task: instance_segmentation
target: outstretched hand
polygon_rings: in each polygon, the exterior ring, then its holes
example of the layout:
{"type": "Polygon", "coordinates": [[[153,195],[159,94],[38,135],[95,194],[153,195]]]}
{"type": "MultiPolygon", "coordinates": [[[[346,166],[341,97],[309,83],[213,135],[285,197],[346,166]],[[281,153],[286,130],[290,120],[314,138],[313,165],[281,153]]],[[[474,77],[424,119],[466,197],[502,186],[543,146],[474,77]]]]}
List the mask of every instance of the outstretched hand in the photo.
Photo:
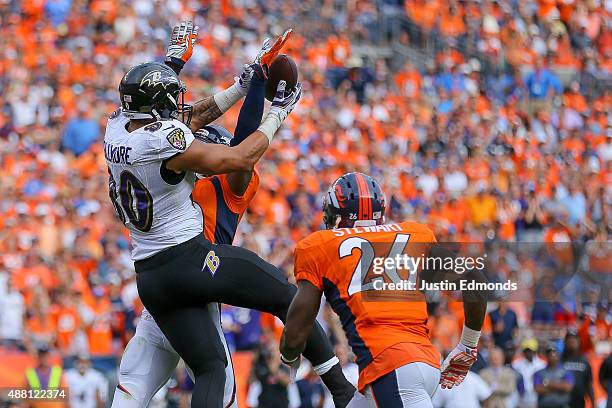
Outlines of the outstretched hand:
{"type": "Polygon", "coordinates": [[[167,49],[166,56],[166,62],[173,58],[178,59],[185,63],[191,58],[193,52],[193,48],[197,39],[199,27],[193,25],[193,22],[189,21],[183,21],[174,26],[172,32],[170,42],[167,49]]]}

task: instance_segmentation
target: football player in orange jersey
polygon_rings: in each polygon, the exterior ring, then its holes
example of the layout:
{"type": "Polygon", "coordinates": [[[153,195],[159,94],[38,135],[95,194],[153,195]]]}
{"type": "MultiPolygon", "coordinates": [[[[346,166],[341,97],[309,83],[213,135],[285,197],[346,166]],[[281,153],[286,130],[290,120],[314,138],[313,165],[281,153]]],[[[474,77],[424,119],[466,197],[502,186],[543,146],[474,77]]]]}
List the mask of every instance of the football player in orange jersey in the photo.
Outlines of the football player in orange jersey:
{"type": "Polygon", "coordinates": [[[486,298],[480,293],[463,292],[465,323],[460,342],[440,366],[440,355],[428,338],[426,298],[418,289],[420,280],[439,279],[441,270],[409,272],[396,266],[385,266],[377,271],[373,268],[382,264],[376,260],[394,259],[397,255],[449,257],[455,255],[436,244],[435,236],[427,226],[412,222],[384,224],[385,197],[379,185],[373,178],[361,173],[348,173],[336,180],[326,193],[323,209],[323,218],[326,229],[312,234],[300,241],[296,246],[294,272],[299,287],[290,307],[281,342],[281,360],[295,368],[299,363],[300,356],[320,306],[321,297],[323,293],[340,320],[357,360],[360,372],[358,392],[348,407],[410,408],[432,407],[431,398],[438,384],[447,389],[462,382],[471,366],[476,360],[476,349],[486,310],[486,298]],[[395,290],[388,283],[403,283],[409,286],[404,290],[395,290]]]}

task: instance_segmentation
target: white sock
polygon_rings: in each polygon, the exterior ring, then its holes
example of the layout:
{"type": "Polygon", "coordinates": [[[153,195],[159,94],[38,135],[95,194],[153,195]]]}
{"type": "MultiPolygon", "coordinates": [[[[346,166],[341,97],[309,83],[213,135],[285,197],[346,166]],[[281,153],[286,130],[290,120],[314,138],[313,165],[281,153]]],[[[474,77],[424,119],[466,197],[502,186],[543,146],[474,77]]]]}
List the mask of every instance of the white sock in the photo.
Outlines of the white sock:
{"type": "Polygon", "coordinates": [[[328,372],[334,365],[339,364],[339,359],[335,356],[329,360],[325,362],[313,367],[314,370],[316,374],[320,376],[328,372]]]}

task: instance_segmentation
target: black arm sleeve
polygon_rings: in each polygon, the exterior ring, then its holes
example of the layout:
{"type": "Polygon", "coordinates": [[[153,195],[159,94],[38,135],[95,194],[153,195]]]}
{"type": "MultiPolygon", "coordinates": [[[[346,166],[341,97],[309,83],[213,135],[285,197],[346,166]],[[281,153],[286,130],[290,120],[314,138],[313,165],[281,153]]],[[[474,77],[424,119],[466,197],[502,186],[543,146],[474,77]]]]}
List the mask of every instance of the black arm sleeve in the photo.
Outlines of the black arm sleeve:
{"type": "Polygon", "coordinates": [[[240,111],[235,131],[234,137],[231,141],[231,146],[235,146],[241,143],[244,139],[257,130],[262,120],[264,108],[265,81],[261,78],[256,73],[251,80],[250,86],[240,111]]]}
{"type": "Polygon", "coordinates": [[[174,71],[178,76],[186,63],[180,59],[172,57],[168,57],[164,62],[167,66],[174,70],[174,71]]]}

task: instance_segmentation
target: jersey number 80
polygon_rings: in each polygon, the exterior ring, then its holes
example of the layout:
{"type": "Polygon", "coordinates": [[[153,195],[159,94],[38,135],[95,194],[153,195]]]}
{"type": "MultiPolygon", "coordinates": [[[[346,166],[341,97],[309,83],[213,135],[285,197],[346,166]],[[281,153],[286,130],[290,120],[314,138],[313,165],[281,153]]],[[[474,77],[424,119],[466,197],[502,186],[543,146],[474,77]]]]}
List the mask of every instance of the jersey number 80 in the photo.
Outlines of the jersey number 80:
{"type": "Polygon", "coordinates": [[[117,214],[123,223],[126,224],[126,217],[133,226],[140,231],[145,232],[150,231],[153,220],[153,203],[152,196],[143,184],[133,174],[128,171],[123,171],[119,178],[119,190],[109,169],[109,195],[117,214]]]}

